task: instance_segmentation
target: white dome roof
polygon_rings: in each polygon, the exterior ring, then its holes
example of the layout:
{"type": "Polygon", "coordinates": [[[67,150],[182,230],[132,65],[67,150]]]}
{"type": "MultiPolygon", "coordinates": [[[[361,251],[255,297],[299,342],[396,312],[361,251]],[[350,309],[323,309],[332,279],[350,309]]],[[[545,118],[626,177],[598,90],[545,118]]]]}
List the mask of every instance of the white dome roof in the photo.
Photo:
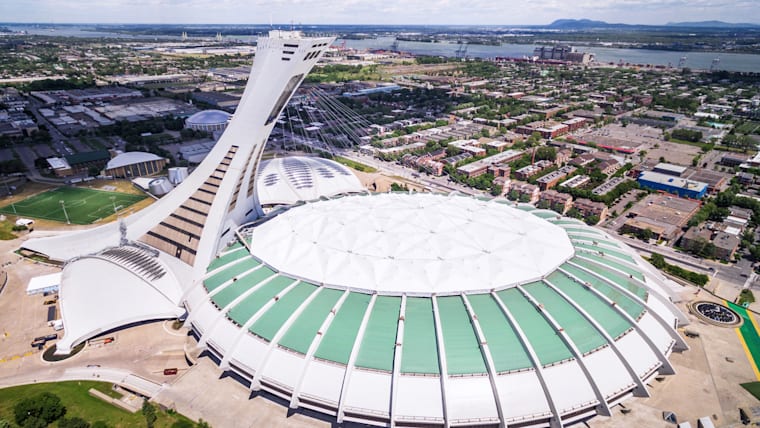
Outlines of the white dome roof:
{"type": "Polygon", "coordinates": [[[290,205],[300,201],[312,201],[341,194],[361,193],[366,191],[358,179],[347,167],[333,161],[316,157],[288,157],[274,159],[262,162],[257,177],[257,189],[261,205],[290,205]]]}
{"type": "Polygon", "coordinates": [[[317,202],[284,213],[253,230],[252,254],[282,272],[318,283],[389,293],[410,293],[414,294],[453,293],[504,287],[539,279],[574,255],[573,246],[561,228],[535,216],[507,205],[456,196],[421,194],[411,197],[406,194],[386,194],[370,197],[356,197],[317,202]]]}
{"type": "Polygon", "coordinates": [[[223,124],[227,122],[231,119],[232,115],[224,111],[218,110],[205,110],[197,113],[187,118],[186,123],[190,125],[206,125],[223,124]]]}

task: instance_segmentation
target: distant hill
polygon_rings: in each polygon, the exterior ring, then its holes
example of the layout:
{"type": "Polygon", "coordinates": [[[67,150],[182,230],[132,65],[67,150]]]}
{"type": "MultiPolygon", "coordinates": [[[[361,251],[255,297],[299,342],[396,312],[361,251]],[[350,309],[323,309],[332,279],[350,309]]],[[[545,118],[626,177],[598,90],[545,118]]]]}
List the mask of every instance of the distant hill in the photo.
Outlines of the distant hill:
{"type": "Polygon", "coordinates": [[[721,21],[711,20],[709,21],[687,22],[670,22],[665,25],[675,27],[705,28],[760,28],[760,25],[756,24],[746,23],[730,23],[721,21]]]}
{"type": "Polygon", "coordinates": [[[549,28],[564,29],[580,29],[601,28],[605,28],[626,26],[626,24],[612,24],[602,21],[598,21],[586,19],[558,19],[548,25],[549,28]]]}
{"type": "Polygon", "coordinates": [[[545,27],[548,28],[567,30],[600,29],[622,29],[637,28],[660,27],[701,28],[760,28],[760,24],[742,23],[730,23],[716,20],[693,22],[670,22],[663,26],[659,25],[626,24],[618,23],[609,23],[604,21],[600,21],[587,19],[558,19],[545,27]]]}

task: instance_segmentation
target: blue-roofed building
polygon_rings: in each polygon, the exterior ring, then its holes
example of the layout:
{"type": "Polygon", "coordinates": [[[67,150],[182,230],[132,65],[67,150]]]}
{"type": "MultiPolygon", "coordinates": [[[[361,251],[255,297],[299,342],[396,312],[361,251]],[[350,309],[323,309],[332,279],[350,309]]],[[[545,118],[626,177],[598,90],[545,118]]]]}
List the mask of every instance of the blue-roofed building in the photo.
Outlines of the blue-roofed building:
{"type": "Polygon", "coordinates": [[[643,187],[675,194],[682,197],[686,197],[696,199],[701,199],[706,193],[708,188],[708,184],[702,182],[690,180],[650,171],[645,171],[640,174],[638,180],[639,184],[643,187]]]}

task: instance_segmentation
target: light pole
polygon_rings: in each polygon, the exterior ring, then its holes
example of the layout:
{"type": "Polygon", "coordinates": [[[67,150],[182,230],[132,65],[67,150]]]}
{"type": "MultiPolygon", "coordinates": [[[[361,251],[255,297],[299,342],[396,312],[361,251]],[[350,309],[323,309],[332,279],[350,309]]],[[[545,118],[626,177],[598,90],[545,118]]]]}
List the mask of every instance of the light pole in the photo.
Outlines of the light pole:
{"type": "Polygon", "coordinates": [[[59,201],[62,207],[64,214],[66,218],[67,224],[71,224],[67,213],[65,207],[65,201],[63,200],[61,200],[59,201]]]}
{"type": "Polygon", "coordinates": [[[117,213],[117,209],[115,203],[115,196],[110,196],[110,200],[111,199],[114,211],[114,213],[117,213]]]}

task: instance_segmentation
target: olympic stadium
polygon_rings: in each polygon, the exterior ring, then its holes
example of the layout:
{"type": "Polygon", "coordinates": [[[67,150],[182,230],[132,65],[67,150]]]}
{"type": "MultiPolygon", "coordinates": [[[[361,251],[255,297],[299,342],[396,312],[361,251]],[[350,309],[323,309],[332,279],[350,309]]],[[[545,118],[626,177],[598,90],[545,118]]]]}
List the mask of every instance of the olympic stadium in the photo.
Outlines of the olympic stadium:
{"type": "Polygon", "coordinates": [[[671,301],[668,281],[627,246],[602,231],[549,211],[496,199],[482,199],[458,194],[366,193],[346,178],[339,167],[316,160],[288,160],[259,167],[265,140],[289,98],[332,39],[302,37],[299,33],[274,31],[259,41],[250,79],[238,110],[212,152],[182,184],[151,206],[116,223],[67,235],[27,240],[23,248],[65,263],[60,298],[65,335],[57,344],[57,353],[66,353],[85,340],[111,330],[144,321],[185,317],[196,352],[210,355],[223,371],[231,372],[253,391],[265,391],[286,401],[291,408],[314,410],[339,423],[350,422],[382,426],[468,426],[559,427],[581,422],[596,415],[611,415],[610,407],[632,396],[648,397],[647,382],[655,376],[674,373],[669,355],[689,348],[675,329],[687,320],[671,301]],[[271,201],[272,210],[264,212],[264,202],[271,201]]]}

